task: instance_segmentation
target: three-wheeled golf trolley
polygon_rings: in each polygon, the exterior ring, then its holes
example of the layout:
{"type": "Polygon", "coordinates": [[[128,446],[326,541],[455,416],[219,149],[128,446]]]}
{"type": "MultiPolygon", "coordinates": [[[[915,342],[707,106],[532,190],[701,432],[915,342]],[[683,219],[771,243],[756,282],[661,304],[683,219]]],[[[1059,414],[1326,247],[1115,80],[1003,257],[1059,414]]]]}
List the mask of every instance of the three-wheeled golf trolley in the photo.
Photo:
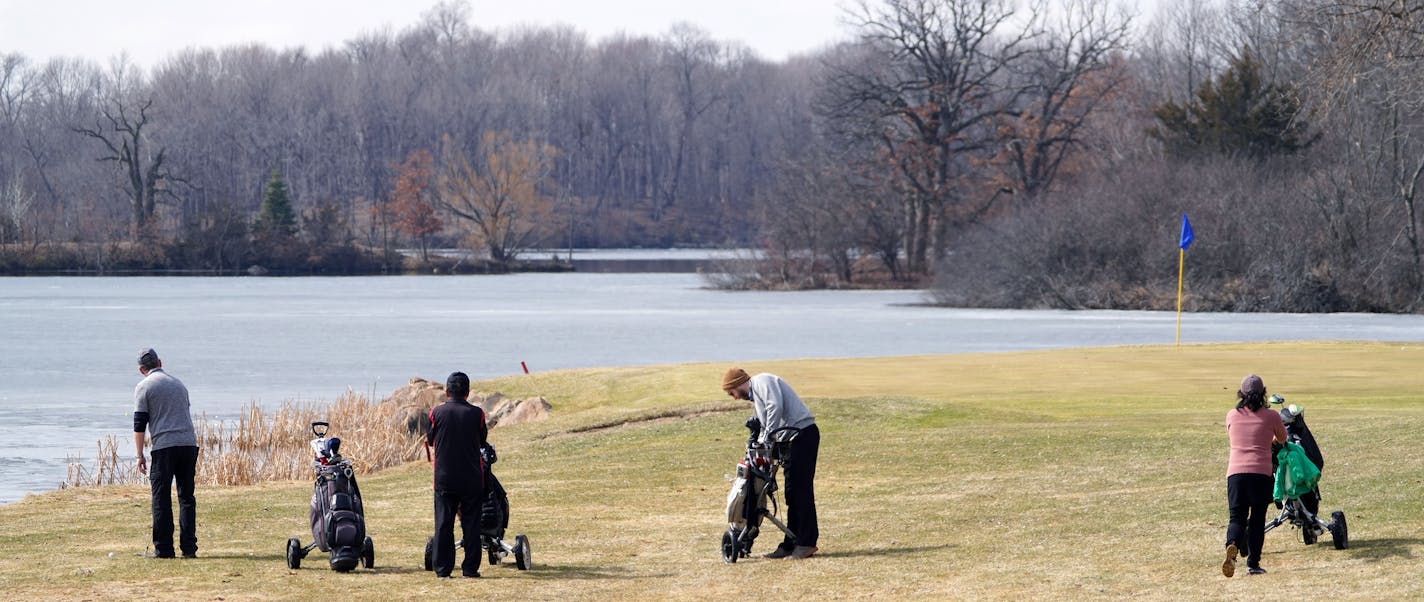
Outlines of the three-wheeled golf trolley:
{"type": "MultiPolygon", "coordinates": [[[[1330,532],[1335,549],[1346,549],[1348,545],[1348,528],[1345,514],[1341,509],[1331,512],[1331,522],[1326,522],[1318,516],[1319,488],[1314,486],[1311,491],[1299,496],[1283,496],[1279,503],[1281,513],[1265,525],[1264,532],[1268,532],[1287,523],[1299,530],[1302,543],[1312,546],[1323,533],[1330,532]]],[[[1290,442],[1300,446],[1310,461],[1318,468],[1322,468],[1324,461],[1318,446],[1303,417],[1304,407],[1292,404],[1279,410],[1286,428],[1290,442]]],[[[1270,401],[1275,405],[1284,405],[1284,398],[1274,394],[1270,401]]]]}
{"type": "MultiPolygon", "coordinates": [[[[485,498],[481,507],[481,526],[480,545],[486,552],[489,566],[497,565],[505,558],[513,555],[516,567],[520,570],[528,570],[532,565],[532,549],[528,538],[523,534],[516,535],[512,544],[504,540],[509,521],[509,502],[506,490],[492,472],[491,466],[497,459],[494,447],[487,443],[481,449],[481,455],[484,461],[485,498]]],[[[427,539],[424,557],[424,570],[433,570],[434,537],[427,539]]],[[[456,540],[455,548],[459,549],[465,546],[464,539],[456,540]]]]}
{"type": "Polygon", "coordinates": [[[339,572],[352,571],[358,563],[369,569],[374,567],[374,551],[372,539],[366,535],[361,497],[350,461],[339,455],[340,438],[326,438],[329,427],[328,422],[313,422],[310,427],[315,437],[310,444],[314,457],[312,464],[316,475],[310,507],[310,518],[313,541],[304,547],[296,537],[286,540],[286,561],[289,568],[298,569],[303,558],[315,548],[330,553],[329,566],[339,572]]]}
{"type": "Polygon", "coordinates": [[[778,488],[777,474],[789,456],[790,447],[801,431],[793,427],[782,427],[769,432],[765,443],[760,440],[761,423],[754,417],[745,422],[749,432],[744,458],[740,461],[728,495],[726,507],[728,526],[721,539],[721,559],[727,563],[735,563],[738,559],[749,556],[763,519],[769,520],[787,536],[795,537],[786,525],[777,518],[778,505],[774,494],[778,488]]]}

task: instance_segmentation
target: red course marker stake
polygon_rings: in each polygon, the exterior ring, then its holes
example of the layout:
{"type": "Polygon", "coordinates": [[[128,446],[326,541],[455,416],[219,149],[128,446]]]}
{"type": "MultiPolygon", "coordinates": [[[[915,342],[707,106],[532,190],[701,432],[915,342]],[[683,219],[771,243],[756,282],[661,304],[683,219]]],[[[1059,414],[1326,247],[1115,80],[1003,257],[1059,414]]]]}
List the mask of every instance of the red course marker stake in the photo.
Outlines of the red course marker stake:
{"type": "Polygon", "coordinates": [[[521,361],[521,366],[525,374],[529,374],[529,370],[527,367],[526,363],[523,361],[521,361]]]}

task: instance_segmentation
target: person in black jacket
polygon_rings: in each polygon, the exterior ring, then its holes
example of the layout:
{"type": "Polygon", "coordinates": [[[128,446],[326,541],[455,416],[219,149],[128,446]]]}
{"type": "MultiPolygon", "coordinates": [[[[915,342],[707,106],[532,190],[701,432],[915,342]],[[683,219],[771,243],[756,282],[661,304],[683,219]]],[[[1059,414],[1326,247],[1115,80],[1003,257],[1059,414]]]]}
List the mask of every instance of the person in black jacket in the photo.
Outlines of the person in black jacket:
{"type": "Polygon", "coordinates": [[[455,559],[454,521],[458,512],[466,552],[461,568],[463,577],[478,578],[481,559],[480,541],[482,506],[484,495],[484,469],[480,451],[486,444],[487,432],[484,413],[481,407],[467,402],[470,384],[467,375],[457,371],[448,377],[446,384],[447,400],[430,411],[431,428],[426,440],[433,448],[435,546],[433,552],[432,564],[437,577],[450,577],[455,559]]]}

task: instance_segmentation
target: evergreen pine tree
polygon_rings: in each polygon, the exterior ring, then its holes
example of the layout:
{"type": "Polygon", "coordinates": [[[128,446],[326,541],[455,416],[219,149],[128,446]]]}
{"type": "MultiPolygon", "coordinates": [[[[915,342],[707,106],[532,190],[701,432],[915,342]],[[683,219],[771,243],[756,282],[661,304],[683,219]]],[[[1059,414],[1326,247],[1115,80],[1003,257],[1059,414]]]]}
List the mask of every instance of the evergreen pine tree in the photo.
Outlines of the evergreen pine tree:
{"type": "Polygon", "coordinates": [[[1259,159],[1276,154],[1290,154],[1309,146],[1319,135],[1306,137],[1307,124],[1300,113],[1301,106],[1293,87],[1287,84],[1263,83],[1260,74],[1260,63],[1244,48],[1227,71],[1214,80],[1204,82],[1189,101],[1179,104],[1169,101],[1153,108],[1159,125],[1148,130],[1148,135],[1161,141],[1170,153],[1180,156],[1219,154],[1259,159]]]}
{"type": "Polygon", "coordinates": [[[294,235],[296,231],[296,216],[289,199],[287,188],[283,180],[279,169],[274,169],[270,178],[267,182],[261,207],[253,230],[263,234],[289,237],[294,235]]]}

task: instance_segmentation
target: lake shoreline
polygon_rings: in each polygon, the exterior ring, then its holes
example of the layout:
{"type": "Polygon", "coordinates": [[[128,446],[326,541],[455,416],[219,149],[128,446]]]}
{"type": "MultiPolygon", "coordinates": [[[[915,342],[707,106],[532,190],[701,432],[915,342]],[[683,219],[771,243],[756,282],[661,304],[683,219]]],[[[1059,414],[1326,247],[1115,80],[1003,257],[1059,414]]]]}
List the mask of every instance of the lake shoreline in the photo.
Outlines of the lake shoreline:
{"type": "Polygon", "coordinates": [[[277,278],[310,277],[403,276],[440,275],[499,275],[519,273],[553,273],[578,271],[565,262],[544,260],[527,260],[504,265],[486,261],[461,263],[457,262],[424,262],[393,270],[380,268],[327,271],[317,271],[297,269],[271,269],[257,265],[240,270],[228,269],[136,268],[104,269],[78,267],[0,270],[0,277],[143,277],[273,277],[277,278]]]}
{"type": "MultiPolygon", "coordinates": [[[[1177,319],[1172,312],[954,309],[924,306],[925,292],[910,290],[764,291],[729,292],[711,289],[700,275],[689,273],[572,273],[515,273],[502,278],[413,276],[219,278],[136,276],[0,278],[0,357],[7,357],[0,370],[0,499],[15,499],[27,491],[50,490],[66,478],[66,456],[78,450],[91,457],[96,440],[130,429],[135,355],[141,346],[158,349],[171,373],[188,384],[196,411],[215,417],[233,416],[249,401],[271,408],[283,401],[331,400],[349,389],[384,396],[416,376],[439,381],[456,369],[478,380],[521,374],[523,363],[535,374],[556,370],[692,362],[738,363],[750,370],[763,362],[802,358],[871,357],[1172,343],[1177,319]]],[[[1424,317],[1413,315],[1336,314],[1192,314],[1182,315],[1182,344],[1317,339],[1424,341],[1424,317]]],[[[653,252],[613,253],[614,258],[643,258],[653,252]]]]}

